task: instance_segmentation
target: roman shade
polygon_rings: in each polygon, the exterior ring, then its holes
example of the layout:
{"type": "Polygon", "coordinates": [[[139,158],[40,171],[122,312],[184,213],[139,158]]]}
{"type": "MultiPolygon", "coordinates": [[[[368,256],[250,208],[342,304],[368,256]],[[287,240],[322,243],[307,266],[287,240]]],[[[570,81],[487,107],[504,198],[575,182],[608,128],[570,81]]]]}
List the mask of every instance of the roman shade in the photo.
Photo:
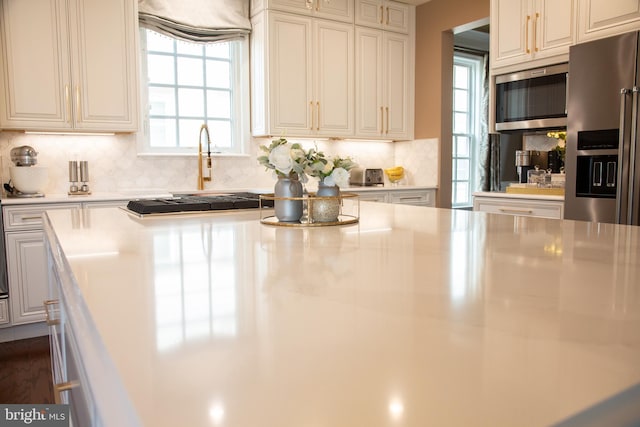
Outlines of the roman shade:
{"type": "Polygon", "coordinates": [[[138,0],[140,26],[182,40],[202,43],[229,40],[241,38],[250,33],[251,27],[249,19],[249,0],[138,0]]]}

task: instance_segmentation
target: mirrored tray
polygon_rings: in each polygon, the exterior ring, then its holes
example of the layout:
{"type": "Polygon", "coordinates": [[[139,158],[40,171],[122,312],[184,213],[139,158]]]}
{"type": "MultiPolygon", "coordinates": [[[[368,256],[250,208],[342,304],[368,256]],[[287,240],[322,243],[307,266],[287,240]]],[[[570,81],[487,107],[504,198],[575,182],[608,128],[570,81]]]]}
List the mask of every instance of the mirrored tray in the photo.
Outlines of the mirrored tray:
{"type": "Polygon", "coordinates": [[[266,194],[260,195],[260,221],[262,224],[288,227],[314,227],[329,226],[353,224],[359,222],[359,196],[354,193],[342,193],[338,196],[326,197],[322,196],[318,196],[314,193],[310,193],[301,197],[277,197],[273,194],[266,194]],[[279,201],[302,201],[303,209],[303,214],[301,220],[294,222],[289,222],[281,221],[275,216],[274,207],[265,205],[267,201],[275,203],[279,201]],[[339,211],[336,219],[334,211],[333,219],[329,220],[324,217],[327,207],[336,206],[339,211]],[[315,218],[313,213],[316,212],[315,218]]]}

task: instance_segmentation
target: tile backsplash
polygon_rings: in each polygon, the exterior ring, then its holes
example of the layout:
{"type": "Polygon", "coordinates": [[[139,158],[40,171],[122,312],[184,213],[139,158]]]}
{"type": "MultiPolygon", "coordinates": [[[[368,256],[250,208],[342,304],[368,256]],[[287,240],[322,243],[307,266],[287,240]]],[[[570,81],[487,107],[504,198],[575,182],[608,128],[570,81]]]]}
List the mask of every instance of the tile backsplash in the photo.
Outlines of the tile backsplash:
{"type": "MultiPolygon", "coordinates": [[[[113,192],[131,190],[195,190],[197,178],[197,152],[192,156],[138,156],[135,135],[40,135],[15,132],[0,132],[0,175],[3,183],[9,182],[10,150],[16,146],[31,145],[38,153],[38,165],[49,169],[49,180],[44,193],[65,193],[69,190],[68,160],[85,160],[89,162],[90,187],[93,192],[113,192]]],[[[320,141],[300,141],[306,148],[315,144],[329,155],[352,156],[362,167],[385,168],[401,164],[407,171],[406,185],[436,186],[438,169],[438,139],[392,142],[344,141],[340,140],[320,141]]],[[[272,173],[263,169],[256,161],[260,145],[270,143],[269,138],[252,138],[249,145],[249,154],[242,156],[215,156],[213,162],[213,182],[206,184],[209,189],[272,188],[274,181],[272,173]]]]}

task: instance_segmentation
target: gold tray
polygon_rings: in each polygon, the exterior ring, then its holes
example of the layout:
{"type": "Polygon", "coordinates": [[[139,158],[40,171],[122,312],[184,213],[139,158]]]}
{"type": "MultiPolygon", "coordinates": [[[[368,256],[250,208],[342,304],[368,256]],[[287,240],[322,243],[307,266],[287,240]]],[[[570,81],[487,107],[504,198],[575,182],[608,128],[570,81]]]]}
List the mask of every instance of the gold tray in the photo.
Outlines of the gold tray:
{"type": "Polygon", "coordinates": [[[260,202],[260,221],[262,224],[288,227],[312,227],[331,226],[353,224],[359,222],[359,198],[358,194],[352,193],[342,193],[338,196],[318,196],[314,193],[300,197],[277,197],[273,193],[269,194],[264,194],[259,196],[260,202]],[[299,222],[281,222],[273,213],[273,207],[268,207],[263,205],[264,200],[270,200],[274,201],[281,200],[301,200],[303,204],[303,216],[299,222]],[[340,211],[337,221],[325,222],[315,221],[311,215],[313,203],[322,200],[340,200],[340,211]]]}
{"type": "Polygon", "coordinates": [[[542,195],[552,195],[565,196],[565,189],[560,187],[554,188],[544,188],[522,187],[512,187],[508,186],[506,189],[506,193],[517,194],[542,195]]]}

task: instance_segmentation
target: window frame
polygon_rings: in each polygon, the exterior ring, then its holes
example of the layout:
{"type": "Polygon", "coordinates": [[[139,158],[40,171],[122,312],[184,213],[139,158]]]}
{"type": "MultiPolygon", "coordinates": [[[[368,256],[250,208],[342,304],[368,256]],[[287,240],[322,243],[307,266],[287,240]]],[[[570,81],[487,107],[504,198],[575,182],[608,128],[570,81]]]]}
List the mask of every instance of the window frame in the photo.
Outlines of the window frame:
{"type": "Polygon", "coordinates": [[[472,206],[473,202],[472,194],[478,180],[476,168],[473,166],[477,164],[478,152],[478,135],[480,124],[481,79],[482,61],[478,56],[456,51],[454,54],[454,71],[456,65],[467,67],[469,71],[467,112],[459,111],[455,109],[455,91],[460,88],[455,87],[455,78],[453,79],[452,92],[452,96],[454,100],[452,111],[452,177],[451,204],[453,208],[464,208],[472,206]],[[463,133],[455,132],[455,117],[456,113],[463,113],[467,115],[467,133],[463,133]],[[468,159],[469,164],[468,175],[467,179],[458,179],[456,164],[457,159],[468,159]],[[468,157],[464,157],[458,156],[456,141],[458,137],[469,137],[468,157]],[[464,202],[457,203],[458,190],[456,184],[462,182],[466,182],[468,186],[467,191],[467,200],[464,202]]]}
{"type": "MultiPolygon", "coordinates": [[[[249,151],[250,129],[250,88],[249,65],[249,36],[241,39],[226,42],[231,43],[231,85],[232,89],[231,104],[231,147],[217,147],[215,143],[215,134],[210,135],[212,156],[247,156],[249,151]]],[[[192,147],[155,147],[150,145],[150,114],[148,73],[147,63],[146,28],[140,27],[139,32],[140,45],[139,49],[140,71],[140,120],[141,126],[136,138],[138,155],[177,156],[194,156],[198,154],[197,139],[192,147]]],[[[206,145],[206,139],[203,134],[202,141],[206,145]]]]}

